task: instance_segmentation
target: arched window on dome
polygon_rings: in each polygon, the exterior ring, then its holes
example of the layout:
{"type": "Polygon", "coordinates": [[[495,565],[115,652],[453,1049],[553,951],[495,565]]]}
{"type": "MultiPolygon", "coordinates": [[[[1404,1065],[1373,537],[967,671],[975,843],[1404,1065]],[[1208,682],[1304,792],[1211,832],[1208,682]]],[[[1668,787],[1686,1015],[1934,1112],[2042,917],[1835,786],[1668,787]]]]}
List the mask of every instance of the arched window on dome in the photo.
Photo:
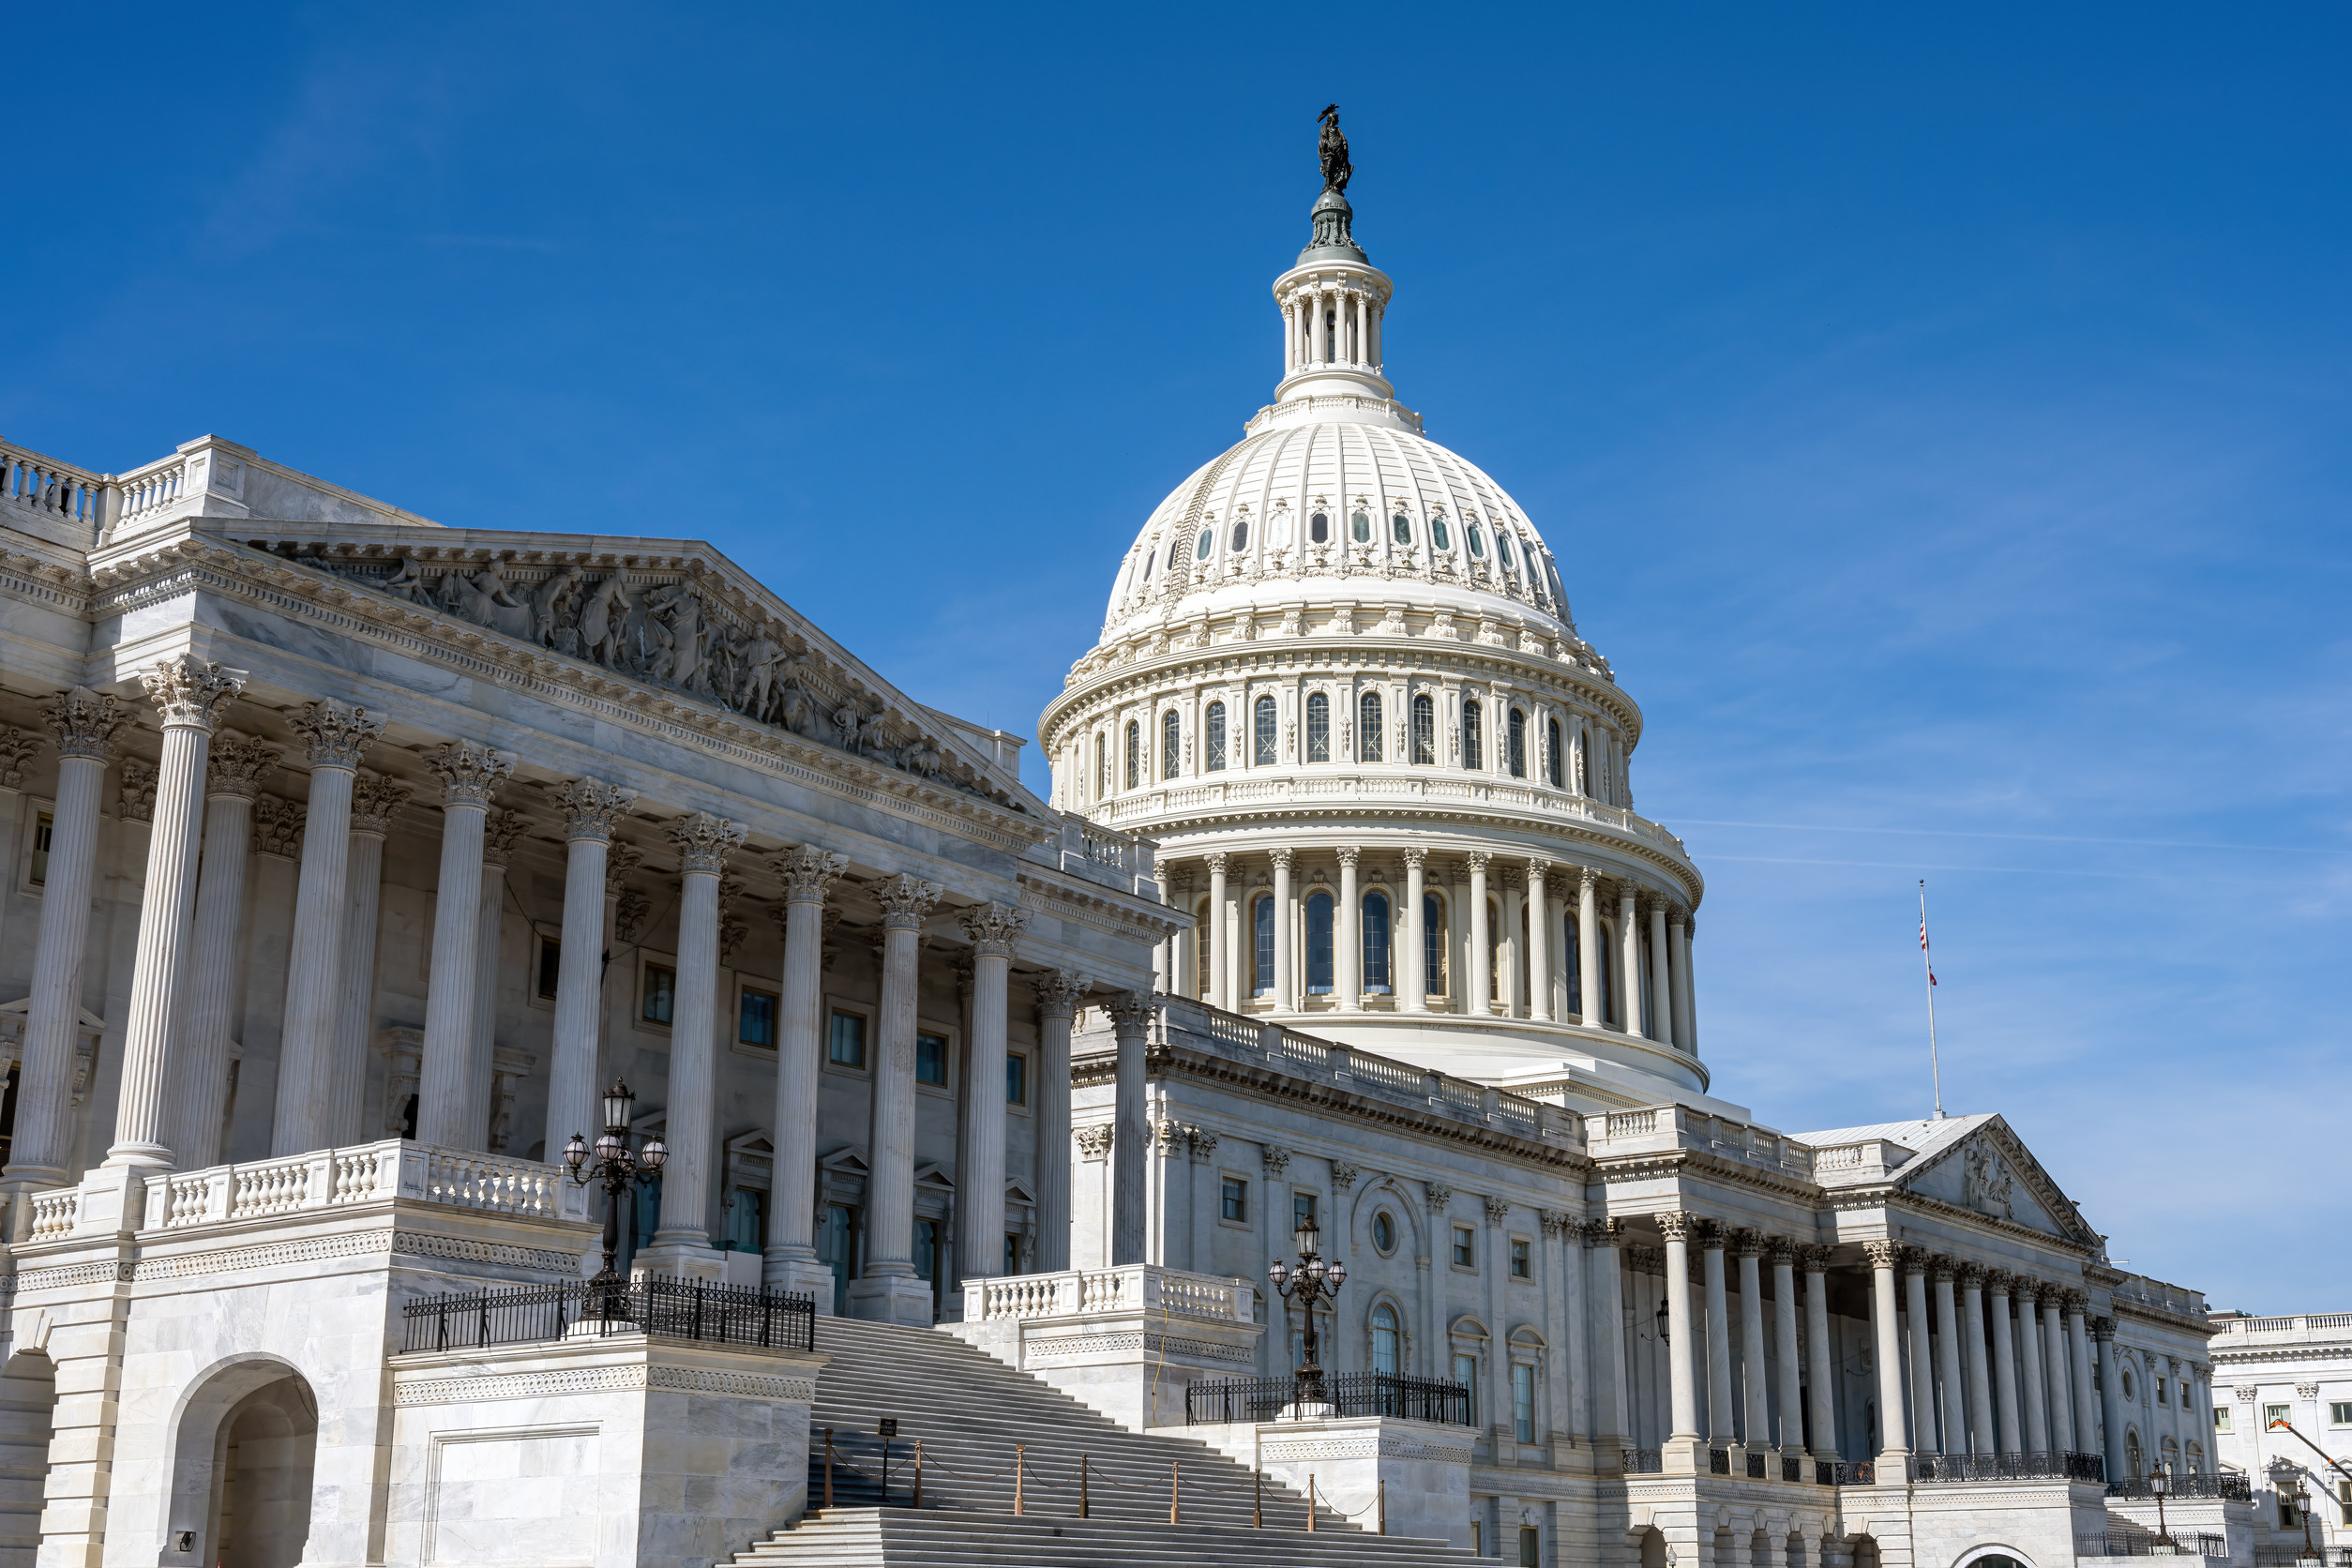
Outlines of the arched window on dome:
{"type": "Polygon", "coordinates": [[[1514,707],[1509,710],[1507,738],[1507,765],[1509,774],[1515,777],[1525,777],[1527,774],[1526,741],[1526,723],[1523,710],[1514,707]]]}
{"type": "Polygon", "coordinates": [[[1214,529],[1204,524],[1199,532],[1196,552],[1196,559],[1201,561],[1208,560],[1214,549],[1214,529]]]}
{"type": "Polygon", "coordinates": [[[1546,770],[1549,783],[1556,788],[1562,787],[1563,770],[1560,725],[1556,718],[1546,719],[1548,743],[1546,754],[1546,770]]]}
{"type": "Polygon", "coordinates": [[[1277,507],[1269,520],[1266,545],[1269,550],[1278,550],[1286,548],[1290,544],[1291,518],[1286,507],[1277,507]]]}
{"type": "Polygon", "coordinates": [[[1514,555],[1511,535],[1507,530],[1498,529],[1496,538],[1498,557],[1501,565],[1507,569],[1515,569],[1515,561],[1514,555]]]}
{"type": "Polygon", "coordinates": [[[1434,725],[1434,701],[1431,694],[1418,693],[1412,698],[1410,724],[1411,737],[1411,761],[1419,766],[1435,763],[1434,725]]]}
{"type": "Polygon", "coordinates": [[[1442,897],[1433,891],[1424,894],[1423,912],[1424,926],[1424,993],[1432,998],[1447,996],[1445,959],[1448,946],[1442,897]]]}
{"type": "Polygon", "coordinates": [[[1363,922],[1363,959],[1364,991],[1369,995],[1387,995],[1393,990],[1390,972],[1391,944],[1391,902],[1385,892],[1374,891],[1364,895],[1362,901],[1363,922]]]}
{"type": "Polygon", "coordinates": [[[1309,521],[1309,542],[1319,545],[1328,543],[1330,535],[1330,520],[1327,512],[1319,509],[1311,515],[1309,521]]]}
{"type": "Polygon", "coordinates": [[[1328,891],[1318,891],[1310,894],[1305,902],[1305,963],[1307,993],[1311,995],[1331,995],[1334,989],[1334,900],[1328,891]]]}
{"type": "Polygon", "coordinates": [[[1147,583],[1153,576],[1158,556],[1155,546],[1146,551],[1142,565],[1142,580],[1147,583]]]}
{"type": "Polygon", "coordinates": [[[1172,779],[1178,776],[1181,756],[1181,724],[1177,710],[1170,709],[1164,712],[1161,721],[1162,778],[1172,779]]]}
{"type": "Polygon", "coordinates": [[[1365,510],[1358,509],[1351,514],[1351,531],[1353,539],[1360,543],[1368,543],[1371,538],[1372,525],[1370,516],[1365,510]]]}
{"type": "Polygon", "coordinates": [[[1230,529],[1230,550],[1237,553],[1244,551],[1247,546],[1249,528],[1248,517],[1244,516],[1235,520],[1230,529]]]}
{"type": "Polygon", "coordinates": [[[1450,530],[1444,513],[1439,511],[1432,514],[1430,522],[1433,543],[1437,550],[1451,550],[1450,530]]]}
{"type": "Polygon", "coordinates": [[[1143,745],[1139,720],[1131,719],[1126,726],[1125,735],[1124,782],[1128,791],[1139,787],[1143,766],[1143,745]]]}
{"type": "Polygon", "coordinates": [[[1469,521],[1465,529],[1469,550],[1472,558],[1482,560],[1485,558],[1485,548],[1482,527],[1477,521],[1469,521]]]}
{"type": "Polygon", "coordinates": [[[1392,518],[1393,535],[1395,543],[1402,546],[1410,547],[1414,541],[1411,520],[1406,513],[1399,511],[1392,518]]]}
{"type": "Polygon", "coordinates": [[[1226,766],[1226,706],[1221,701],[1210,702],[1205,715],[1205,771],[1223,771],[1226,766]]]}
{"type": "Polygon", "coordinates": [[[1272,766],[1277,761],[1277,717],[1275,699],[1271,695],[1261,695],[1255,702],[1253,712],[1253,766],[1272,766]]]}
{"type": "MultiPolygon", "coordinates": [[[[1196,968],[1194,998],[1205,1001],[1213,997],[1211,958],[1213,945],[1203,934],[1194,942],[1196,968]]],[[[1197,901],[1196,913],[1196,932],[1206,933],[1210,928],[1211,900],[1204,896],[1197,901]]]]}
{"type": "Polygon", "coordinates": [[[1469,769],[1478,770],[1484,768],[1483,737],[1483,705],[1477,698],[1467,698],[1463,707],[1462,731],[1463,765],[1469,769]]]}
{"type": "Polygon", "coordinates": [[[1565,991],[1567,1012],[1576,1018],[1581,1019],[1583,1009],[1578,919],[1573,912],[1564,916],[1562,932],[1563,942],[1559,949],[1565,991]]]}
{"type": "Polygon", "coordinates": [[[1306,761],[1310,762],[1328,762],[1331,759],[1331,736],[1330,705],[1328,695],[1320,691],[1309,694],[1306,703],[1306,761]]]}
{"type": "Polygon", "coordinates": [[[1111,792],[1111,766],[1109,755],[1109,738],[1107,732],[1096,732],[1096,782],[1095,800],[1108,799],[1111,792]]]}
{"type": "Polygon", "coordinates": [[[1275,983],[1274,963],[1275,903],[1271,894],[1260,894],[1252,902],[1252,994],[1258,998],[1274,995],[1275,983]]]}
{"type": "Polygon", "coordinates": [[[1359,702],[1357,761],[1376,762],[1382,761],[1382,703],[1380,694],[1375,691],[1366,691],[1361,695],[1359,702]]]}

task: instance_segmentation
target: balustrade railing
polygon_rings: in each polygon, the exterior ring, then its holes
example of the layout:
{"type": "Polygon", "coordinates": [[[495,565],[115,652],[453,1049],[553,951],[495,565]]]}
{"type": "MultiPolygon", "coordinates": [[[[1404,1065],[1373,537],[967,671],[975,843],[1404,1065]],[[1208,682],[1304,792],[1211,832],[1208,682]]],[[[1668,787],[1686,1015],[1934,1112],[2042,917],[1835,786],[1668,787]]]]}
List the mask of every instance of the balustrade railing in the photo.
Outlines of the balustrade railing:
{"type": "Polygon", "coordinates": [[[1627,1474],[1654,1474],[1663,1472],[1663,1451],[1657,1448],[1636,1448],[1622,1449],[1621,1471],[1627,1474]]]}
{"type": "Polygon", "coordinates": [[[0,444],[0,502],[23,510],[82,523],[94,529],[101,525],[105,482],[100,476],[65,465],[23,448],[0,444]]]}
{"type": "Polygon", "coordinates": [[[995,1277],[972,1281],[964,1288],[965,1320],[978,1322],[1006,1322],[1134,1310],[1150,1316],[1247,1321],[1254,1307],[1249,1292],[1231,1279],[1142,1264],[1103,1269],[995,1277]]]}
{"type": "MultiPolygon", "coordinates": [[[[2176,1472],[2168,1477],[2168,1498],[2214,1499],[2238,1501],[2252,1501],[2251,1477],[2243,1471],[2224,1471],[2216,1473],[2176,1472]]],[[[2153,1495],[2146,1477],[2128,1477],[2107,1483],[2105,1495],[2127,1500],[2151,1499],[2153,1495]]]]}
{"type": "Polygon", "coordinates": [[[619,1284],[576,1281],[500,1290],[452,1293],[410,1302],[404,1308],[404,1352],[434,1352],[555,1340],[581,1334],[602,1336],[641,1332],[657,1337],[807,1352],[813,1349],[814,1303],[812,1296],[649,1276],[619,1284]]]}
{"type": "Polygon", "coordinates": [[[1972,1455],[1912,1455],[1906,1460],[1907,1479],[1921,1482],[2010,1481],[2028,1479],[2059,1479],[2093,1483],[2105,1482],[2103,1455],[2075,1452],[1972,1455]]]}
{"type": "MultiPolygon", "coordinates": [[[[1382,1374],[1326,1374],[1322,1380],[1322,1407],[1299,1413],[1309,1418],[1382,1416],[1459,1425],[1470,1425],[1470,1390],[1459,1382],[1382,1374]]],[[[1203,1380],[1190,1384],[1186,1392],[1186,1422],[1193,1425],[1276,1420],[1297,1400],[1297,1380],[1289,1376],[1203,1380]]]]}
{"type": "Polygon", "coordinates": [[[1608,1113],[1606,1122],[1606,1136],[1611,1138],[1650,1135],[1656,1131],[1657,1113],[1653,1108],[1631,1111],[1608,1113]]]}
{"type": "Polygon", "coordinates": [[[32,1199],[32,1220],[29,1228],[30,1239],[35,1242],[54,1239],[70,1234],[79,1219],[81,1196],[79,1187],[59,1190],[37,1194],[32,1199]]]}
{"type": "Polygon", "coordinates": [[[2175,1532],[2168,1545],[2161,1544],[2152,1533],[2112,1531],[2076,1536],[2075,1548],[2078,1557],[2194,1556],[2227,1559],[2230,1555],[2225,1535],[2214,1532],[2175,1532]]]}
{"type": "Polygon", "coordinates": [[[1814,1477],[1817,1485],[1875,1485],[1875,1463],[1871,1461],[1816,1461],[1814,1477]]]}

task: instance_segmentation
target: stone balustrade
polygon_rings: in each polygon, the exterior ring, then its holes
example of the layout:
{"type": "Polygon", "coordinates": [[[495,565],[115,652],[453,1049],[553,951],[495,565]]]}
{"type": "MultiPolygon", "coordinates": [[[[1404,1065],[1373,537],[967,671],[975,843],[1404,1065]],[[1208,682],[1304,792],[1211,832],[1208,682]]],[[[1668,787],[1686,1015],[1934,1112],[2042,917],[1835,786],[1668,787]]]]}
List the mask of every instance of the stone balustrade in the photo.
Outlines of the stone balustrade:
{"type": "Polygon", "coordinates": [[[1587,1136],[1595,1157],[1663,1152],[1671,1149],[1692,1150],[1802,1180],[1817,1180],[1823,1153],[1777,1132],[1680,1105],[1668,1105],[1584,1117],[1587,1136]]]}
{"type": "Polygon", "coordinates": [[[1003,1323],[1138,1310],[1155,1318],[1163,1316],[1247,1322],[1252,1319],[1252,1291],[1248,1282],[1144,1264],[975,1280],[965,1288],[965,1321],[979,1323],[1003,1323]]]}

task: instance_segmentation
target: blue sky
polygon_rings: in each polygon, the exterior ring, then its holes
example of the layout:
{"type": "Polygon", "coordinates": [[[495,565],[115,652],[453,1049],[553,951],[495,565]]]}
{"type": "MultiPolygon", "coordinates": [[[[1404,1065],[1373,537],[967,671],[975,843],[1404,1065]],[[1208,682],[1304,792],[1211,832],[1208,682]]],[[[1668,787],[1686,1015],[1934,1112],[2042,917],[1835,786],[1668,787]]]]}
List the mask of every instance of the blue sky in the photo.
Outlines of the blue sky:
{"type": "Polygon", "coordinates": [[[1685,835],[1711,884],[1698,922],[1701,1037],[1720,1091],[1792,1132],[1920,1114],[1928,1103],[1914,883],[1931,881],[1948,1105],[2004,1111],[2133,1265],[2258,1312],[2348,1307],[2347,765],[2352,223],[2352,11],[2341,7],[1357,8],[1339,17],[1279,9],[556,7],[44,8],[14,18],[0,432],[73,462],[122,470],[207,430],[449,524],[698,535],[716,541],[919,698],[1023,732],[1094,635],[1115,563],[1157,498],[1238,435],[1279,369],[1269,283],[1304,239],[1316,110],[1336,98],[1354,145],[1359,236],[1399,288],[1385,339],[1399,395],[1516,495],[1556,548],[1579,622],[1648,714],[1636,803],[1685,835]]]}

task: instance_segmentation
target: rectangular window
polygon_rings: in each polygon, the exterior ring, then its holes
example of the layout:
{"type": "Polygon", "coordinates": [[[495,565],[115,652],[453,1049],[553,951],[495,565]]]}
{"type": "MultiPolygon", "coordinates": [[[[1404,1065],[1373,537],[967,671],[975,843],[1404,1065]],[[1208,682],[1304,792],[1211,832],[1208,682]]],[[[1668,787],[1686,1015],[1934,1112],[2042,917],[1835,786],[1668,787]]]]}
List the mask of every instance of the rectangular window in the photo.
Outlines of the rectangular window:
{"type": "Polygon", "coordinates": [[[2338,1483],[2338,1498],[2340,1508],[2340,1524],[2352,1527],[2352,1481],[2338,1483]]]}
{"type": "Polygon", "coordinates": [[[1225,708],[1223,702],[1211,702],[1206,713],[1205,767],[1206,771],[1222,771],[1227,765],[1225,708]]]}
{"type": "Polygon", "coordinates": [[[2329,1406],[2329,1424],[2331,1427],[2344,1427],[2352,1426],[2352,1402],[2331,1402],[2329,1406]]]}
{"type": "Polygon", "coordinates": [[[1025,1054],[1014,1053],[1006,1057],[1006,1104],[1016,1106],[1027,1106],[1027,1075],[1028,1060],[1025,1054]]]}
{"type": "Polygon", "coordinates": [[[1475,1557],[1484,1557],[1482,1522],[1474,1519],[1470,1523],[1470,1534],[1471,1555],[1475,1557]]]}
{"type": "Polygon", "coordinates": [[[1455,1227],[1453,1232],[1452,1260],[1455,1266],[1467,1268],[1475,1267],[1474,1232],[1470,1227],[1455,1227]]]}
{"type": "Polygon", "coordinates": [[[740,990],[738,1039],[740,1044],[766,1049],[775,1049],[777,1042],[776,1031],[779,1001],[778,993],[746,985],[740,990]]]}
{"type": "Polygon", "coordinates": [[[1306,709],[1306,760],[1310,762],[1326,762],[1330,761],[1330,731],[1329,698],[1320,692],[1309,695],[1306,709]]]}
{"type": "Polygon", "coordinates": [[[2232,1432],[2231,1410],[2226,1407],[2217,1407],[2214,1411],[2214,1431],[2222,1433],[2232,1432]]]}
{"type": "Polygon", "coordinates": [[[32,886],[38,887],[45,885],[47,867],[53,835],[53,817],[50,812],[37,813],[29,869],[29,882],[32,886]]]}
{"type": "Polygon", "coordinates": [[[668,966],[647,963],[644,967],[641,1018],[642,1021],[666,1026],[671,1024],[675,995],[675,971],[668,966]]]}
{"type": "Polygon", "coordinates": [[[2284,1404],[2265,1405],[2265,1413],[2264,1420],[2266,1428],[2289,1419],[2289,1407],[2284,1404]]]}
{"type": "Polygon", "coordinates": [[[1541,1568],[1541,1534],[1539,1527],[1522,1526],[1518,1531],[1518,1562],[1521,1568],[1541,1568]]]}
{"type": "Polygon", "coordinates": [[[2154,1381],[2155,1403],[2161,1408],[2169,1408],[2170,1403],[2169,1393],[2169,1380],[2158,1377],[2154,1381]]]}
{"type": "Polygon", "coordinates": [[[538,939],[538,953],[535,976],[535,994],[539,1000],[551,1001],[557,997],[561,968],[560,958],[561,943],[559,939],[542,935],[538,939]]]}
{"type": "Polygon", "coordinates": [[[1478,1386],[1476,1355],[1469,1353],[1456,1353],[1453,1359],[1453,1380],[1467,1391],[1467,1416],[1470,1425],[1476,1426],[1478,1420],[1478,1386]]]}
{"type": "Polygon", "coordinates": [[[1514,1408],[1515,1440],[1522,1444],[1534,1442],[1534,1366],[1526,1363],[1514,1363],[1511,1368],[1511,1381],[1514,1408]]]}
{"type": "Polygon", "coordinates": [[[1009,1276],[1020,1273],[1019,1262],[1019,1236],[1016,1233],[1007,1233],[1004,1237],[1003,1274],[1009,1276]]]}
{"type": "Polygon", "coordinates": [[[916,1044],[916,1078],[919,1083],[936,1087],[944,1087],[948,1080],[948,1041],[944,1036],[930,1033],[918,1033],[916,1044]]]}
{"type": "Polygon", "coordinates": [[[722,1250],[745,1253],[763,1252],[766,1240],[764,1203],[766,1195],[759,1190],[738,1187],[729,1193],[725,1201],[725,1225],[722,1250]]]}
{"type": "Polygon", "coordinates": [[[1513,1278],[1531,1279],[1531,1264],[1530,1244],[1526,1239],[1514,1238],[1510,1244],[1510,1273],[1513,1278]]]}
{"type": "Polygon", "coordinates": [[[1305,1224],[1319,1221],[1317,1196],[1312,1193],[1293,1193],[1293,1231],[1305,1224]]]}
{"type": "Polygon", "coordinates": [[[1221,1204],[1221,1217],[1228,1221],[1245,1223],[1248,1218],[1247,1182],[1242,1178],[1225,1177],[1222,1183],[1221,1204]]]}
{"type": "Polygon", "coordinates": [[[831,1013],[828,1035],[828,1060],[832,1064],[862,1070],[866,1064],[866,1019],[862,1015],[837,1010],[831,1013]]]}

